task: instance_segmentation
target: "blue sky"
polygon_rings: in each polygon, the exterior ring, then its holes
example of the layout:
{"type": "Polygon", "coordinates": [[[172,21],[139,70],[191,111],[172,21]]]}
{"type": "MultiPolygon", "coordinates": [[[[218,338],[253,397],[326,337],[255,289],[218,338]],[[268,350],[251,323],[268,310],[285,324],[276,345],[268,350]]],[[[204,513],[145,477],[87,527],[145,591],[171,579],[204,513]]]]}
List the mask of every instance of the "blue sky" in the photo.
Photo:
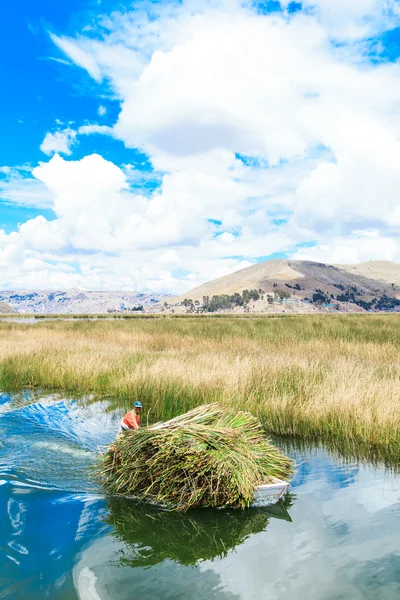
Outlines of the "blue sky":
{"type": "Polygon", "coordinates": [[[72,0],[65,2],[22,0],[2,6],[0,45],[3,92],[0,101],[0,269],[4,287],[77,287],[181,292],[207,280],[269,258],[297,257],[338,263],[380,259],[400,261],[400,211],[398,199],[400,146],[399,93],[400,15],[396,1],[361,0],[353,4],[323,0],[296,2],[218,0],[169,2],[93,0],[72,0]]]}
{"type": "Polygon", "coordinates": [[[62,71],[58,63],[50,59],[53,52],[46,28],[68,30],[69,24],[75,13],[85,2],[72,1],[63,3],[39,0],[35,2],[26,1],[6,3],[2,8],[0,47],[3,58],[2,65],[2,78],[4,89],[8,89],[8,95],[2,95],[1,127],[3,141],[0,151],[2,164],[18,165],[28,163],[35,163],[44,157],[38,148],[43,139],[43,133],[54,126],[56,119],[69,121],[96,114],[98,103],[95,96],[84,94],[73,79],[68,80],[68,74],[62,71]]]}
{"type": "MultiPolygon", "coordinates": [[[[104,106],[107,111],[101,124],[113,124],[119,112],[119,100],[115,99],[106,85],[99,85],[77,69],[68,70],[63,63],[56,61],[65,59],[50,40],[49,33],[69,33],[92,19],[102,5],[107,3],[90,0],[70,0],[66,2],[55,2],[51,0],[20,0],[15,3],[7,3],[2,9],[0,48],[3,57],[1,73],[4,88],[9,92],[2,96],[0,123],[3,142],[0,147],[0,163],[15,166],[26,164],[34,165],[45,158],[39,148],[45,133],[57,127],[57,121],[80,123],[98,119],[98,106],[104,106]]],[[[96,136],[80,144],[73,156],[79,158],[92,151],[112,156],[118,163],[135,159],[135,152],[125,150],[124,143],[96,136]]],[[[111,7],[120,4],[116,2],[107,4],[111,7]]]]}

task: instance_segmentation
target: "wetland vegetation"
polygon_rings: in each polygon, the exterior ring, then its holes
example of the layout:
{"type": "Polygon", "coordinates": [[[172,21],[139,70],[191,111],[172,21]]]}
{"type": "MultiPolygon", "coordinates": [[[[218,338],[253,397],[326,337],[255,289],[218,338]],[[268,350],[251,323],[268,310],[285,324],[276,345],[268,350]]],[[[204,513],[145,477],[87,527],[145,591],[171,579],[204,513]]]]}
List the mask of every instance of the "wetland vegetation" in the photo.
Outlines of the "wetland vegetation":
{"type": "Polygon", "coordinates": [[[299,316],[237,317],[212,317],[198,316],[104,321],[82,320],[39,322],[35,325],[0,322],[0,388],[6,391],[29,387],[63,391],[78,395],[107,396],[115,408],[130,408],[135,399],[143,401],[149,420],[170,418],[197,405],[217,401],[248,410],[260,418],[269,432],[284,435],[295,435],[305,440],[319,439],[374,449],[398,458],[400,454],[399,350],[400,346],[400,317],[396,315],[303,315],[299,316]]]}

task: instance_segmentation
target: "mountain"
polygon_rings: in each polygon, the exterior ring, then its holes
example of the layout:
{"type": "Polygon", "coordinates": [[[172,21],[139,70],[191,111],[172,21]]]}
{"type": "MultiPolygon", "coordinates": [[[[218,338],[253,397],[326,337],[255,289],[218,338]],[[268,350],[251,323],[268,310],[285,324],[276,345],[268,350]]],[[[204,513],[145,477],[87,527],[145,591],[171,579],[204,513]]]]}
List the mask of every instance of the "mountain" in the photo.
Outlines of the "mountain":
{"type": "MultiPolygon", "coordinates": [[[[400,278],[396,278],[396,273],[400,273],[400,265],[383,261],[346,266],[296,260],[272,260],[253,265],[195,288],[187,293],[169,300],[169,304],[180,304],[186,299],[203,303],[203,298],[240,293],[244,290],[262,290],[264,296],[269,296],[269,305],[274,298],[281,303],[286,300],[291,304],[295,303],[301,311],[299,302],[319,306],[335,305],[335,309],[347,311],[351,309],[364,310],[400,310],[400,278]]],[[[259,300],[253,308],[258,312],[263,310],[259,300]]]]}
{"type": "MultiPolygon", "coordinates": [[[[308,296],[317,288],[323,287],[326,292],[337,294],[338,286],[342,286],[346,288],[355,286],[368,296],[375,296],[390,291],[391,285],[383,280],[384,274],[381,275],[381,280],[353,272],[350,268],[363,267],[362,263],[353,267],[339,266],[308,261],[294,260],[284,260],[280,259],[259,263],[207,283],[195,288],[187,293],[173,299],[176,303],[186,298],[190,298],[194,300],[202,300],[203,296],[208,296],[240,292],[244,289],[261,289],[267,292],[273,292],[276,287],[288,287],[295,284],[299,284],[301,289],[296,291],[296,295],[301,298],[308,296]]],[[[399,267],[392,262],[393,267],[399,267]]]]}
{"type": "Polygon", "coordinates": [[[15,312],[9,305],[4,302],[0,301],[0,314],[10,314],[14,312],[15,312]]]}
{"type": "Polygon", "coordinates": [[[15,312],[29,314],[95,314],[131,312],[143,308],[145,312],[157,313],[162,312],[226,311],[241,312],[330,312],[338,310],[345,312],[369,310],[400,310],[400,265],[386,261],[375,261],[353,265],[336,265],[291,259],[266,261],[206,283],[180,296],[174,298],[155,294],[123,291],[36,290],[0,291],[0,313],[15,312]],[[236,293],[242,294],[243,290],[262,290],[261,298],[251,297],[230,303],[229,299],[217,300],[212,306],[203,304],[203,297],[230,296],[236,293]],[[183,302],[190,298],[194,303],[183,302]]]}
{"type": "Polygon", "coordinates": [[[386,283],[393,284],[400,286],[400,264],[381,260],[383,261],[371,261],[353,265],[336,265],[337,267],[350,273],[358,275],[386,283]]]}
{"type": "Polygon", "coordinates": [[[97,314],[111,312],[130,312],[141,307],[147,307],[157,303],[159,299],[165,299],[164,296],[147,293],[114,291],[89,291],[73,290],[63,291],[45,290],[41,291],[29,290],[20,290],[16,291],[0,291],[0,303],[6,302],[11,308],[8,312],[16,311],[20,313],[53,314],[97,314]]]}

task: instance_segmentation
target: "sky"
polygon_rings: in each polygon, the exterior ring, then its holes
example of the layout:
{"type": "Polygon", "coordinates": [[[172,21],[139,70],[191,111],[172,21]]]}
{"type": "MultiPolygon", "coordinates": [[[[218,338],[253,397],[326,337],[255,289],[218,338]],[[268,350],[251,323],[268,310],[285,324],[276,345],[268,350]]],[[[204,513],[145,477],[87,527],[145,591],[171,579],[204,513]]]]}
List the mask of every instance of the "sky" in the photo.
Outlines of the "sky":
{"type": "Polygon", "coordinates": [[[400,4],[392,0],[306,0],[299,2],[268,0],[138,0],[131,2],[112,0],[34,0],[18,0],[2,5],[0,24],[0,137],[0,287],[4,289],[103,289],[182,293],[204,282],[270,258],[306,259],[341,264],[377,260],[400,261],[400,4]]]}

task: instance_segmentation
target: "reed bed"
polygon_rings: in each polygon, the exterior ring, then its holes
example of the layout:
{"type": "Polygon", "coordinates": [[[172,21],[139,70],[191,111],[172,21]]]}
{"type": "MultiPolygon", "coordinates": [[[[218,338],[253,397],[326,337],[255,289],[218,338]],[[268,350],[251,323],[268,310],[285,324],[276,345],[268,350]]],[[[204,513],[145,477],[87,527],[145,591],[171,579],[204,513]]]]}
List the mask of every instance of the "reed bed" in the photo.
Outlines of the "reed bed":
{"type": "Polygon", "coordinates": [[[226,510],[193,510],[184,514],[171,511],[162,511],[148,505],[143,505],[138,508],[138,503],[120,497],[109,497],[107,521],[112,527],[114,536],[123,543],[123,547],[119,552],[119,564],[123,566],[150,568],[169,559],[182,566],[194,566],[205,561],[212,561],[226,557],[252,535],[262,532],[268,527],[270,519],[276,516],[291,521],[287,511],[292,505],[294,497],[288,493],[278,504],[271,507],[254,509],[248,511],[226,510]]]}
{"type": "Polygon", "coordinates": [[[196,408],[167,422],[120,435],[102,458],[97,473],[103,486],[112,495],[130,496],[161,505],[169,509],[184,512],[190,508],[219,507],[246,508],[252,503],[255,485],[274,482],[276,478],[288,480],[293,472],[293,462],[272,445],[265,435],[259,421],[247,412],[239,411],[215,403],[196,408]]]}
{"type": "Polygon", "coordinates": [[[349,442],[400,458],[400,361],[400,315],[304,315],[298,316],[240,318],[236,317],[209,317],[133,319],[122,321],[77,321],[40,322],[35,325],[0,322],[0,389],[14,391],[27,386],[61,391],[76,395],[94,394],[109,397],[111,408],[131,409],[134,400],[141,400],[151,421],[164,420],[202,404],[216,402],[247,410],[260,418],[268,431],[285,435],[296,435],[304,439],[334,440],[337,444],[349,442]]]}

